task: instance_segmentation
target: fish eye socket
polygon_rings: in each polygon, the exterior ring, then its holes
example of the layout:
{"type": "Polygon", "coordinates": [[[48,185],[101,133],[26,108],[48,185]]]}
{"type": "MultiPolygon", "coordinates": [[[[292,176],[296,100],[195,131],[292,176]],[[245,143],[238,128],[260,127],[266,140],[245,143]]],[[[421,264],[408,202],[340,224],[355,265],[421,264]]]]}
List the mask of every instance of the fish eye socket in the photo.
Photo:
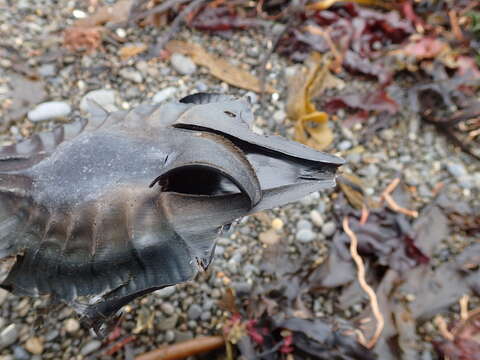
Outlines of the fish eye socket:
{"type": "Polygon", "coordinates": [[[158,183],[163,192],[173,192],[192,195],[206,195],[211,196],[231,193],[235,193],[240,191],[236,185],[229,179],[220,173],[207,167],[197,166],[188,166],[175,169],[158,179],[158,183]]]}

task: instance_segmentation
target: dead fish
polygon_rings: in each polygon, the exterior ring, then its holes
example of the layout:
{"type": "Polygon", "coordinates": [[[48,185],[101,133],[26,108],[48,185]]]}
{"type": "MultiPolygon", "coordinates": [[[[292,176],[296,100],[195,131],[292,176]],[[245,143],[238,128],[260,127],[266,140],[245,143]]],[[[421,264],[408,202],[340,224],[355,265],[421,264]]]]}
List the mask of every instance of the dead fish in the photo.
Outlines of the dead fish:
{"type": "Polygon", "coordinates": [[[217,94],[197,93],[175,102],[159,105],[142,105],[132,110],[109,113],[94,103],[90,104],[91,118],[56,127],[52,132],[39,133],[18,143],[0,148],[0,256],[2,267],[1,287],[19,295],[38,296],[47,294],[74,307],[97,330],[129,301],[158,289],[192,279],[200,271],[204,271],[212,261],[216,238],[225,226],[246,215],[294,201],[308,194],[334,185],[336,168],[344,163],[340,158],[317,151],[281,137],[259,135],[251,130],[253,116],[248,100],[217,94]]]}

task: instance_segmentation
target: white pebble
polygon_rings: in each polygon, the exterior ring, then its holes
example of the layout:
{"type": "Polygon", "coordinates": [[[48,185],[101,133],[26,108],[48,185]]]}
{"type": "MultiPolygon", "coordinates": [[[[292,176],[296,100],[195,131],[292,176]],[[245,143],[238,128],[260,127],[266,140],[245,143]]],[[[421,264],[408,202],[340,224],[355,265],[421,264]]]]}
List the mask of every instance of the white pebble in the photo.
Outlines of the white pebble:
{"type": "Polygon", "coordinates": [[[33,122],[43,121],[52,119],[61,118],[67,116],[71,111],[71,106],[65,102],[57,101],[52,101],[50,102],[46,102],[38,105],[32,110],[28,112],[28,119],[33,122]]]}

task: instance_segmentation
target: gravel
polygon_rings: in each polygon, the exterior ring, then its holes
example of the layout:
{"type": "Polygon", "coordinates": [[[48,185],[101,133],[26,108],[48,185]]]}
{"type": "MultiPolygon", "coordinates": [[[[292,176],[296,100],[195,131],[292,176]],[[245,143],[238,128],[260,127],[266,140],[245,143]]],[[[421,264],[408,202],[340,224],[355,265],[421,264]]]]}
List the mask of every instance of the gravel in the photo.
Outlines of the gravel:
{"type": "Polygon", "coordinates": [[[52,101],[39,104],[33,109],[29,111],[27,115],[29,120],[33,122],[36,122],[61,118],[65,117],[70,114],[72,108],[68,103],[59,101],[52,101]]]}
{"type": "Polygon", "coordinates": [[[119,75],[125,79],[139,84],[143,82],[143,78],[142,74],[138,71],[132,68],[123,68],[119,71],[119,75]]]}

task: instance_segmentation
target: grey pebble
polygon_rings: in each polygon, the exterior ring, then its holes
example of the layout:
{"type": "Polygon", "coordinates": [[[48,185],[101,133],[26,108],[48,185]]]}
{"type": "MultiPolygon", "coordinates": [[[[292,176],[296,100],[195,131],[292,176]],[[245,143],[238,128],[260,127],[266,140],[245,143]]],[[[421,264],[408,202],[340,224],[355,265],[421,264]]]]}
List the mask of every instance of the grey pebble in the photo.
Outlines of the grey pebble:
{"type": "Polygon", "coordinates": [[[43,77],[47,77],[54,76],[56,73],[56,66],[53,64],[45,64],[41,66],[40,66],[38,70],[39,74],[43,77]]]}
{"type": "Polygon", "coordinates": [[[211,319],[211,313],[208,311],[204,312],[203,312],[200,318],[201,321],[207,321],[211,319]]]}
{"type": "Polygon", "coordinates": [[[161,330],[166,331],[164,330],[174,329],[178,321],[178,315],[174,314],[176,315],[173,315],[160,321],[160,322],[158,325],[158,329],[161,330]]]}
{"type": "Polygon", "coordinates": [[[3,289],[0,289],[0,307],[3,304],[5,300],[8,296],[9,292],[3,289]]]}
{"type": "Polygon", "coordinates": [[[168,330],[165,335],[165,341],[169,343],[173,342],[175,339],[175,332],[172,330],[168,330]]]}
{"type": "Polygon", "coordinates": [[[189,58],[181,54],[177,53],[173,53],[170,60],[171,62],[172,67],[179,73],[183,75],[187,75],[192,74],[196,71],[196,66],[194,62],[189,58]]]}
{"type": "Polygon", "coordinates": [[[52,119],[61,118],[67,116],[71,111],[71,107],[68,103],[60,101],[50,101],[38,105],[33,109],[28,112],[27,116],[30,121],[35,122],[43,121],[52,119]]]}
{"type": "Polygon", "coordinates": [[[0,332],[0,350],[11,345],[17,341],[19,334],[19,330],[18,326],[14,323],[12,323],[0,332]]]}
{"type": "Polygon", "coordinates": [[[345,151],[351,148],[352,146],[352,142],[348,140],[344,140],[340,142],[337,147],[339,151],[345,151]]]}
{"type": "Polygon", "coordinates": [[[305,229],[305,228],[297,231],[296,235],[296,239],[301,242],[306,243],[313,241],[315,238],[315,233],[310,229],[305,229]]]}
{"type": "Polygon", "coordinates": [[[45,336],[45,340],[48,342],[52,341],[58,337],[59,335],[59,331],[57,330],[50,330],[45,336]]]}
{"type": "Polygon", "coordinates": [[[223,255],[225,250],[223,246],[217,245],[216,244],[215,251],[215,255],[219,257],[223,255]]]}
{"type": "Polygon", "coordinates": [[[94,101],[108,111],[116,111],[117,109],[115,105],[116,96],[116,92],[114,90],[104,89],[97,89],[99,90],[94,90],[87,93],[83,96],[80,105],[80,109],[85,112],[88,111],[88,101],[89,99],[94,101]]]}
{"type": "Polygon", "coordinates": [[[119,74],[122,77],[127,80],[129,80],[135,83],[142,83],[143,81],[143,77],[141,73],[133,68],[128,67],[130,68],[124,68],[120,69],[119,74]]]}
{"type": "Polygon", "coordinates": [[[177,91],[178,90],[174,87],[168,87],[163,89],[158,92],[153,96],[152,101],[154,103],[160,103],[173,97],[177,91]]]}
{"type": "Polygon", "coordinates": [[[253,58],[257,58],[260,54],[260,51],[258,46],[249,46],[246,51],[247,55],[253,58]]]}
{"type": "Polygon", "coordinates": [[[28,352],[21,346],[14,346],[13,351],[14,359],[17,360],[29,360],[30,358],[30,356],[28,352]]]}
{"type": "Polygon", "coordinates": [[[324,220],[322,216],[319,211],[315,209],[310,212],[310,217],[314,225],[320,228],[323,226],[324,222],[324,220]]]}
{"type": "Polygon", "coordinates": [[[80,351],[83,356],[88,355],[94,352],[100,348],[102,344],[100,341],[96,340],[92,340],[83,346],[80,351]]]}
{"type": "Polygon", "coordinates": [[[162,303],[160,309],[161,307],[162,312],[167,315],[173,315],[175,311],[175,310],[174,306],[170,303],[166,302],[167,303],[162,303]]]}
{"type": "Polygon", "coordinates": [[[281,110],[277,110],[273,115],[273,118],[277,124],[282,124],[286,117],[286,115],[285,111],[281,110]]]}
{"type": "Polygon", "coordinates": [[[298,230],[305,229],[312,229],[312,225],[310,221],[304,219],[300,219],[297,223],[297,228],[298,230]]]}
{"type": "Polygon", "coordinates": [[[192,304],[189,308],[187,314],[189,319],[191,320],[195,320],[199,319],[202,313],[202,308],[197,304],[192,304]]]}
{"type": "Polygon", "coordinates": [[[330,237],[334,235],[336,231],[337,227],[335,223],[331,221],[330,221],[326,223],[325,223],[322,228],[322,232],[326,237],[330,237]]]}
{"type": "Polygon", "coordinates": [[[197,81],[195,85],[196,89],[201,92],[206,92],[208,90],[208,86],[203,82],[201,81],[197,81]]]}

